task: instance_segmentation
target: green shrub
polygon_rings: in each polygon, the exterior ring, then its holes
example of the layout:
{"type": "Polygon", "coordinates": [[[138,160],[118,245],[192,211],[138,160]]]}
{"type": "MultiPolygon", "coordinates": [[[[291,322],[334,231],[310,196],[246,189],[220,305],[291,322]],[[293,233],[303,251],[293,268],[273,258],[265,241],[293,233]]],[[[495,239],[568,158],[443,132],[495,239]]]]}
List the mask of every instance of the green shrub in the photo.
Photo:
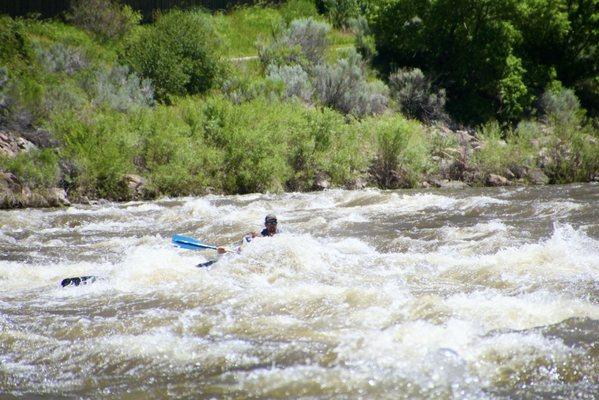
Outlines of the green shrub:
{"type": "Polygon", "coordinates": [[[219,51],[219,42],[208,15],[200,12],[184,12],[175,10],[161,16],[155,24],[140,31],[138,35],[128,40],[120,54],[121,59],[142,77],[151,79],[155,89],[157,99],[161,101],[168,101],[169,96],[202,93],[213,87],[223,76],[226,70],[219,51]]]}
{"type": "Polygon", "coordinates": [[[367,170],[369,161],[369,154],[366,148],[370,143],[366,139],[362,129],[362,123],[352,120],[348,123],[343,115],[333,110],[326,109],[311,111],[308,117],[309,127],[308,131],[314,139],[315,144],[314,148],[317,161],[315,175],[323,173],[330,178],[331,185],[350,185],[367,170]]]}
{"type": "Polygon", "coordinates": [[[27,128],[37,124],[43,120],[47,115],[47,109],[45,105],[46,86],[39,81],[38,77],[33,74],[23,73],[16,79],[12,80],[8,88],[9,97],[8,112],[8,123],[15,127],[23,128],[27,128]]]}
{"type": "Polygon", "coordinates": [[[358,17],[360,13],[360,5],[358,0],[318,0],[322,3],[321,7],[324,11],[331,22],[336,28],[348,28],[352,19],[358,17]]]}
{"type": "Polygon", "coordinates": [[[111,0],[73,0],[70,13],[67,18],[75,25],[94,34],[99,38],[104,40],[117,39],[122,37],[141,21],[141,14],[127,5],[121,6],[118,2],[111,0]]]}
{"type": "Polygon", "coordinates": [[[17,176],[24,184],[31,188],[47,188],[54,187],[58,184],[59,175],[58,158],[54,150],[50,149],[37,149],[24,152],[20,152],[14,157],[0,156],[0,169],[11,172],[17,176]]]}
{"type": "Polygon", "coordinates": [[[221,151],[206,145],[203,139],[203,129],[204,119],[197,103],[187,100],[173,107],[158,106],[155,110],[146,112],[136,125],[136,129],[140,137],[139,155],[141,167],[146,173],[152,186],[163,194],[174,196],[205,194],[207,188],[218,182],[222,160],[221,151]]]}
{"type": "Polygon", "coordinates": [[[331,155],[335,139],[341,135],[341,128],[344,124],[343,117],[338,113],[331,110],[325,109],[321,111],[304,111],[298,124],[289,131],[288,140],[288,163],[293,170],[293,174],[285,185],[292,190],[307,190],[314,189],[315,180],[319,174],[325,173],[330,176],[339,165],[331,165],[326,161],[331,155]]]}
{"type": "Polygon", "coordinates": [[[476,132],[481,142],[481,146],[474,150],[471,162],[472,166],[478,171],[477,179],[479,184],[484,184],[490,173],[505,176],[515,171],[537,167],[539,155],[539,151],[537,147],[539,142],[546,142],[540,124],[532,121],[521,122],[515,130],[502,131],[498,122],[492,121],[480,127],[476,132]]]}
{"type": "Polygon", "coordinates": [[[371,168],[371,173],[378,185],[383,188],[415,187],[427,171],[431,168],[429,156],[430,150],[421,125],[414,121],[410,121],[398,116],[383,118],[371,122],[376,142],[375,149],[376,154],[371,168]]]}
{"type": "Polygon", "coordinates": [[[33,52],[30,41],[26,34],[23,22],[19,20],[14,20],[8,16],[0,15],[0,65],[10,65],[16,67],[18,66],[25,67],[29,62],[32,57],[33,52]]]}
{"type": "Polygon", "coordinates": [[[74,163],[74,185],[81,194],[96,198],[105,198],[117,200],[122,200],[127,198],[126,186],[123,180],[124,175],[135,171],[132,161],[136,150],[137,141],[131,125],[134,121],[129,121],[125,115],[114,113],[103,113],[96,111],[89,115],[76,115],[70,112],[55,115],[50,124],[50,129],[62,145],[61,153],[62,157],[74,163]]]}
{"type": "Polygon", "coordinates": [[[567,139],[559,135],[553,135],[547,138],[545,146],[542,153],[540,162],[544,172],[549,177],[550,183],[556,183],[585,182],[597,179],[599,176],[599,133],[588,125],[574,130],[568,131],[568,135],[567,139]]]}
{"type": "Polygon", "coordinates": [[[229,100],[235,104],[238,104],[255,99],[259,97],[265,97],[271,99],[278,99],[282,97],[285,90],[285,85],[278,81],[270,79],[255,79],[235,76],[228,79],[223,83],[222,90],[229,100]]]}
{"type": "Polygon", "coordinates": [[[0,126],[4,125],[8,117],[8,109],[10,102],[10,98],[8,93],[10,80],[9,81],[8,71],[6,67],[2,66],[0,68],[0,126]]]}
{"type": "Polygon", "coordinates": [[[264,99],[257,99],[234,107],[222,98],[211,98],[204,107],[205,121],[205,138],[209,144],[224,151],[224,160],[222,182],[224,191],[231,193],[245,193],[252,192],[277,191],[281,190],[290,173],[290,169],[286,162],[286,148],[284,136],[289,128],[291,113],[279,103],[274,103],[264,99]]]}
{"type": "Polygon", "coordinates": [[[398,103],[402,112],[408,116],[422,121],[429,122],[436,120],[445,120],[447,119],[444,109],[446,99],[444,89],[433,91],[430,80],[426,78],[420,69],[415,68],[413,69],[401,69],[389,76],[389,86],[391,95],[398,103]]]}

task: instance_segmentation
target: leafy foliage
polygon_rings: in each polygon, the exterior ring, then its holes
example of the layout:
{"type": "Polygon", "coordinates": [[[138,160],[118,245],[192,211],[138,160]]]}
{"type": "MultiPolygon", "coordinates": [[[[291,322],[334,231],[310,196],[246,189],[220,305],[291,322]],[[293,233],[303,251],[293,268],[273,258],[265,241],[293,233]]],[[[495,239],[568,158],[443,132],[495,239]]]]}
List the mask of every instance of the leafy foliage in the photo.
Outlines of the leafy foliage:
{"type": "Polygon", "coordinates": [[[279,7],[279,11],[287,24],[296,19],[305,18],[315,18],[319,15],[314,0],[288,0],[279,7]]]}
{"type": "Polygon", "coordinates": [[[413,187],[420,181],[422,175],[429,168],[429,148],[421,126],[415,122],[406,120],[400,117],[378,120],[375,129],[376,153],[371,169],[371,173],[380,187],[386,188],[413,187]]]}
{"type": "Polygon", "coordinates": [[[0,156],[0,169],[11,172],[20,178],[22,182],[31,188],[47,188],[55,186],[58,181],[59,175],[58,158],[54,150],[50,149],[45,149],[39,150],[35,149],[27,152],[22,152],[13,157],[0,156]]]}
{"type": "Polygon", "coordinates": [[[125,174],[133,171],[133,157],[136,146],[135,135],[126,114],[114,113],[98,113],[88,116],[78,116],[69,111],[55,116],[50,127],[62,145],[61,155],[65,158],[73,161],[75,166],[74,186],[83,195],[119,200],[126,199],[126,188],[122,178],[125,174]]]}
{"type": "Polygon", "coordinates": [[[360,4],[359,0],[318,0],[321,9],[327,16],[333,25],[337,28],[349,28],[352,19],[358,17],[360,10],[360,4]]]}
{"type": "Polygon", "coordinates": [[[120,54],[121,59],[142,77],[151,79],[155,89],[157,99],[161,101],[168,101],[169,96],[202,93],[213,87],[225,75],[225,67],[219,52],[219,42],[208,15],[198,12],[172,11],[159,17],[155,24],[144,29],[136,36],[128,40],[120,54]]]}
{"type": "Polygon", "coordinates": [[[466,0],[458,2],[445,0],[431,2],[426,0],[391,0],[373,8],[369,17],[376,39],[378,56],[376,60],[382,71],[391,71],[398,68],[417,67],[430,76],[438,77],[438,84],[447,89],[448,97],[447,109],[461,121],[479,123],[498,116],[503,121],[514,121],[530,111],[534,100],[552,79],[552,73],[556,73],[559,80],[585,93],[592,105],[590,80],[597,76],[598,69],[596,44],[599,40],[599,14],[593,1],[570,2],[565,0],[528,0],[520,2],[513,0],[466,0]]]}
{"type": "Polygon", "coordinates": [[[371,61],[373,57],[377,54],[376,49],[375,39],[365,17],[360,15],[357,18],[350,20],[350,25],[355,34],[355,48],[365,61],[371,61]]]}

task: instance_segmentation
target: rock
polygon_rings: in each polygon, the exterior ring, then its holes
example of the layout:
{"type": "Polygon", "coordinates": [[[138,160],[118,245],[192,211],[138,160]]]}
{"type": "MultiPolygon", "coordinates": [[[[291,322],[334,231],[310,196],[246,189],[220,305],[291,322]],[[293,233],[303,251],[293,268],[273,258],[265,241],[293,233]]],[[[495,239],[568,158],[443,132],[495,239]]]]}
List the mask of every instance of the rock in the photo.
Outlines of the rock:
{"type": "Polygon", "coordinates": [[[359,190],[364,189],[367,185],[367,181],[363,177],[359,177],[351,182],[347,187],[347,189],[354,190],[359,190]]]}
{"type": "Polygon", "coordinates": [[[528,172],[527,176],[530,182],[536,185],[545,185],[549,183],[549,179],[546,174],[542,173],[544,172],[538,168],[534,168],[529,171],[528,172]]]}
{"type": "Polygon", "coordinates": [[[433,180],[431,183],[435,186],[444,189],[463,189],[469,187],[467,184],[461,181],[449,180],[446,179],[442,180],[433,180]]]}
{"type": "Polygon", "coordinates": [[[21,137],[25,139],[34,145],[41,148],[55,147],[59,145],[58,141],[54,139],[51,133],[45,130],[41,129],[25,131],[20,132],[21,137]]]}
{"type": "Polygon", "coordinates": [[[71,204],[68,199],[67,194],[65,190],[61,188],[52,188],[48,190],[46,198],[49,206],[55,207],[70,206],[71,204]]]}
{"type": "Polygon", "coordinates": [[[0,154],[3,154],[9,157],[14,157],[20,152],[25,151],[29,151],[37,148],[36,145],[25,138],[18,136],[16,136],[9,132],[4,131],[0,131],[0,154]]]}
{"type": "Polygon", "coordinates": [[[470,143],[470,142],[475,141],[475,136],[471,135],[466,131],[462,130],[459,130],[455,132],[455,133],[458,139],[459,143],[463,146],[470,143]]]}
{"type": "Polygon", "coordinates": [[[0,171],[0,189],[6,188],[7,189],[12,191],[19,190],[20,190],[21,186],[21,184],[18,178],[13,174],[9,172],[4,172],[0,171]]]}
{"type": "Polygon", "coordinates": [[[138,175],[134,174],[127,174],[122,178],[127,188],[129,193],[129,197],[133,199],[140,199],[144,198],[145,188],[146,184],[146,180],[142,177],[138,175]]]}
{"type": "Polygon", "coordinates": [[[329,177],[323,174],[318,174],[315,181],[315,188],[318,190],[324,190],[329,188],[330,186],[330,182],[329,177]]]}
{"type": "Polygon", "coordinates": [[[521,179],[526,176],[527,172],[527,168],[522,166],[517,165],[509,167],[509,171],[515,176],[516,179],[521,179]]]}
{"type": "Polygon", "coordinates": [[[14,138],[9,134],[5,132],[0,132],[0,154],[10,157],[14,157],[18,153],[19,149],[14,138]]]}
{"type": "Polygon", "coordinates": [[[516,179],[516,176],[509,168],[505,170],[505,175],[508,180],[512,180],[516,179]]]}
{"type": "Polygon", "coordinates": [[[504,186],[509,185],[509,180],[506,178],[502,176],[494,174],[490,174],[487,178],[486,183],[491,186],[504,186]]]}
{"type": "Polygon", "coordinates": [[[27,140],[21,137],[17,137],[15,141],[19,151],[23,151],[27,152],[37,148],[34,144],[27,140]]]}

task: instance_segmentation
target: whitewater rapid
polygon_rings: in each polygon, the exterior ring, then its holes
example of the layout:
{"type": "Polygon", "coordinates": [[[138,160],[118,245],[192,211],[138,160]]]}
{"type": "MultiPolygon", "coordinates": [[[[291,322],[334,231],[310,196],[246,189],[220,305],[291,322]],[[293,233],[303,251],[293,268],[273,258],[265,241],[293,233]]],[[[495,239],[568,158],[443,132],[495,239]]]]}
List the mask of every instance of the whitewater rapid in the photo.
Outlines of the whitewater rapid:
{"type": "Polygon", "coordinates": [[[73,206],[66,209],[0,210],[0,397],[169,398],[449,398],[509,398],[513,397],[594,398],[599,389],[599,184],[580,184],[564,186],[411,191],[335,190],[313,193],[263,194],[166,199],[151,202],[109,203],[73,206]],[[259,229],[267,213],[276,213],[282,233],[270,238],[257,238],[239,254],[226,254],[209,268],[195,268],[196,264],[216,258],[215,251],[193,251],[173,247],[170,236],[182,233],[212,244],[235,245],[247,231],[259,229]],[[95,284],[63,288],[58,283],[65,277],[97,275],[95,284]]]}

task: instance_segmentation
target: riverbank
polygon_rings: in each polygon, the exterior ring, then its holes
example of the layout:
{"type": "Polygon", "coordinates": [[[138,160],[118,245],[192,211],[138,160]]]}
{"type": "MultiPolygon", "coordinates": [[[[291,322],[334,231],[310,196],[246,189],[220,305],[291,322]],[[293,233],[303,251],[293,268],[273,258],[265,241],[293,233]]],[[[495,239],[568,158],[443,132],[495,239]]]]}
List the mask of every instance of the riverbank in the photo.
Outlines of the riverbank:
{"type": "Polygon", "coordinates": [[[370,64],[364,21],[361,28],[333,28],[311,2],[297,0],[275,7],[249,7],[212,15],[196,11],[168,13],[152,24],[138,25],[132,13],[119,36],[105,37],[87,27],[64,22],[0,17],[0,208],[50,207],[101,200],[120,201],[194,195],[313,191],[334,188],[403,188],[528,185],[595,181],[599,179],[599,132],[596,121],[587,117],[574,93],[555,81],[539,101],[543,106],[519,121],[497,123],[492,120],[471,128],[453,121],[443,109],[444,91],[435,91],[419,70],[383,78],[370,64]]]}
{"type": "MultiPolygon", "coordinates": [[[[516,144],[496,138],[482,137],[475,131],[451,130],[446,127],[428,127],[421,132],[426,141],[437,145],[427,148],[426,158],[420,161],[420,170],[415,169],[416,160],[410,160],[405,153],[403,159],[384,159],[380,152],[362,165],[362,170],[355,170],[342,181],[337,180],[325,171],[315,168],[312,176],[296,180],[298,187],[292,188],[281,187],[279,191],[287,189],[309,191],[330,189],[336,187],[355,189],[370,187],[388,188],[435,187],[454,189],[472,186],[517,186],[550,184],[556,177],[556,168],[572,155],[572,148],[561,143],[557,146],[550,147],[552,137],[545,137],[544,144],[539,140],[533,140],[526,156],[519,155],[525,163],[514,161],[516,144]]],[[[31,187],[14,173],[3,171],[0,175],[0,208],[49,207],[67,206],[73,203],[89,204],[90,202],[104,199],[121,201],[154,199],[169,194],[156,189],[150,178],[135,174],[123,174],[118,197],[111,195],[104,197],[89,195],[74,188],[69,193],[62,187],[31,187]]],[[[0,152],[14,159],[48,149],[43,143],[34,143],[15,132],[2,131],[0,135],[0,152]]],[[[224,190],[206,186],[203,190],[195,191],[195,195],[210,194],[227,194],[224,190]]],[[[57,174],[63,178],[69,173],[67,164],[61,163],[57,174]]],[[[599,181],[599,173],[594,173],[588,181],[599,181]]]]}

